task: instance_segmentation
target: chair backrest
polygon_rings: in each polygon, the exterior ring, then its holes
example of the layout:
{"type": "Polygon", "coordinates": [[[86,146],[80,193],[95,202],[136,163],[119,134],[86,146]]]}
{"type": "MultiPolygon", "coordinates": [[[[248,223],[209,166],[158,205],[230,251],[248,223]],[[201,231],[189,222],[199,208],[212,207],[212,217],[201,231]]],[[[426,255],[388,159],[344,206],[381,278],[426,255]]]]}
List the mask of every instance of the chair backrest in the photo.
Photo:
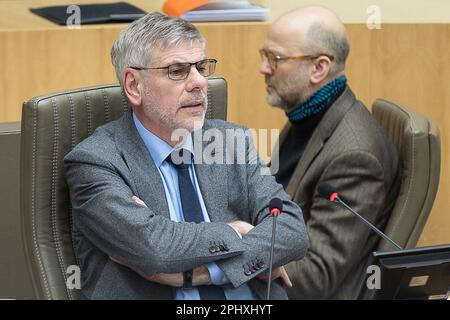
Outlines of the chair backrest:
{"type": "Polygon", "coordinates": [[[34,294],[26,266],[20,227],[20,201],[19,197],[20,189],[19,181],[20,137],[20,122],[5,122],[0,124],[0,234],[0,299],[34,299],[34,294]]]}
{"type": "MultiPolygon", "coordinates": [[[[408,108],[383,99],[378,99],[374,102],[372,111],[373,115],[385,130],[390,140],[397,148],[402,166],[402,180],[398,197],[390,217],[385,228],[385,233],[396,241],[400,246],[408,248],[415,247],[431,210],[438,188],[440,173],[440,142],[439,129],[430,119],[408,108]]],[[[394,250],[390,244],[382,240],[377,249],[379,251],[394,250]]]]}
{"type": "MultiPolygon", "coordinates": [[[[95,128],[120,117],[130,107],[119,85],[107,85],[79,89],[36,97],[23,104],[21,147],[21,211],[23,238],[28,268],[37,299],[79,299],[80,295],[76,279],[79,274],[72,244],[71,229],[71,210],[68,188],[66,182],[63,164],[63,158],[73,147],[92,133],[95,128]]],[[[208,103],[207,118],[226,119],[227,107],[227,85],[225,79],[220,77],[210,77],[208,81],[208,103]]]]}

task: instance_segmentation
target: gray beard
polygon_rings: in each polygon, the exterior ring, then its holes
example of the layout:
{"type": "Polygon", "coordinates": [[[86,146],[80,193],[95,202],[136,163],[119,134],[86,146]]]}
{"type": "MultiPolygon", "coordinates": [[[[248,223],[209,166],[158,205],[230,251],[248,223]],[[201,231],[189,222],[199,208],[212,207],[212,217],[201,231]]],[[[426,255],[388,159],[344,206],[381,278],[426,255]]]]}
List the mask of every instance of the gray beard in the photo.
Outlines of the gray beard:
{"type": "Polygon", "coordinates": [[[267,97],[267,103],[271,106],[283,109],[284,110],[286,110],[286,106],[287,107],[284,101],[281,97],[277,95],[269,94],[267,97]]]}
{"type": "Polygon", "coordinates": [[[307,85],[308,78],[304,76],[302,72],[307,72],[300,69],[299,67],[299,73],[295,74],[291,77],[287,78],[279,84],[279,88],[282,88],[280,93],[276,92],[267,95],[267,103],[272,106],[280,108],[286,112],[291,111],[303,103],[311,97],[312,93],[312,89],[307,85]]]}
{"type": "Polygon", "coordinates": [[[267,102],[270,106],[279,108],[286,112],[288,112],[294,109],[305,102],[306,101],[310,98],[312,94],[300,95],[297,96],[295,101],[291,102],[287,101],[278,95],[269,94],[268,96],[267,94],[267,102]]]}

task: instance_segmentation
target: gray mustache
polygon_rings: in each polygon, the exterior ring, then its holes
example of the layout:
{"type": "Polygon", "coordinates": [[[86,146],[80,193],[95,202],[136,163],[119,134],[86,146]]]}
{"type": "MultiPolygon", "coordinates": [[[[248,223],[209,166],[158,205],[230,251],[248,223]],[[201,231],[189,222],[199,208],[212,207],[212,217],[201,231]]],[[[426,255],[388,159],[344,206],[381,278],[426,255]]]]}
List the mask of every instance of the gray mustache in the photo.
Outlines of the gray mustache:
{"type": "Polygon", "coordinates": [[[180,102],[178,106],[179,108],[184,105],[188,105],[194,102],[199,102],[200,100],[202,104],[203,102],[205,109],[206,107],[206,101],[207,103],[206,95],[202,93],[202,94],[195,95],[191,96],[187,99],[184,100],[180,102]]]}

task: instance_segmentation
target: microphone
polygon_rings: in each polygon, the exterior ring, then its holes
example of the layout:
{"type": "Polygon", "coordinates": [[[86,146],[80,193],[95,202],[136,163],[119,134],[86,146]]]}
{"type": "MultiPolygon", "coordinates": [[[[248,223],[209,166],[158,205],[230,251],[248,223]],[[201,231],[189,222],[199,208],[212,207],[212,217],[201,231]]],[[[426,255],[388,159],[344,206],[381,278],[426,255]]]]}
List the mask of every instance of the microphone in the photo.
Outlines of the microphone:
{"type": "Polygon", "coordinates": [[[403,248],[396,243],[390,238],[377,228],[371,223],[355,211],[349,206],[340,198],[338,193],[334,187],[327,183],[321,182],[317,189],[318,193],[323,197],[342,206],[351,212],[361,220],[374,231],[383,238],[389,242],[399,250],[403,250],[403,248]]]}
{"type": "Polygon", "coordinates": [[[267,291],[267,296],[266,300],[270,300],[271,283],[272,279],[273,257],[274,245],[275,241],[276,221],[277,217],[281,214],[282,210],[283,204],[282,200],[278,198],[273,198],[269,203],[269,210],[270,214],[273,218],[272,232],[271,247],[270,257],[269,268],[269,277],[267,291]]]}

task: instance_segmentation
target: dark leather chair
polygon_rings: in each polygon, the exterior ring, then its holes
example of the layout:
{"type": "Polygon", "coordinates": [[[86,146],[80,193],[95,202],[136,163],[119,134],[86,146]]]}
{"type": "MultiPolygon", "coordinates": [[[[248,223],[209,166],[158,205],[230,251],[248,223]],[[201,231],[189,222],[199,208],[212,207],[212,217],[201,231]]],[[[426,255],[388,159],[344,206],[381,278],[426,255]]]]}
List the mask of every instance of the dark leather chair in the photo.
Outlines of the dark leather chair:
{"type": "Polygon", "coordinates": [[[0,124],[0,214],[0,299],[30,299],[34,298],[31,282],[29,278],[26,266],[20,227],[20,212],[19,208],[20,202],[19,196],[20,188],[19,181],[20,137],[20,122],[5,122],[0,124]]]}
{"type": "MultiPolygon", "coordinates": [[[[40,299],[80,299],[80,291],[66,285],[73,271],[68,267],[77,265],[72,244],[71,231],[71,209],[68,189],[65,178],[63,158],[73,147],[87,137],[99,126],[118,118],[130,108],[124,95],[118,85],[106,85],[61,92],[33,98],[23,105],[21,147],[21,210],[23,237],[28,268],[32,281],[36,297],[40,299]]],[[[218,77],[210,77],[208,81],[208,109],[206,118],[226,119],[227,87],[225,79],[218,77]]]]}
{"type": "MultiPolygon", "coordinates": [[[[421,114],[408,108],[383,99],[378,99],[374,102],[372,111],[373,115],[385,130],[390,140],[396,147],[399,154],[403,172],[401,185],[398,197],[390,217],[385,228],[385,233],[401,246],[407,248],[415,247],[429,215],[438,189],[440,174],[440,163],[441,155],[439,130],[435,123],[421,114]]],[[[386,251],[396,250],[390,244],[382,239],[376,251],[386,251]]]]}

